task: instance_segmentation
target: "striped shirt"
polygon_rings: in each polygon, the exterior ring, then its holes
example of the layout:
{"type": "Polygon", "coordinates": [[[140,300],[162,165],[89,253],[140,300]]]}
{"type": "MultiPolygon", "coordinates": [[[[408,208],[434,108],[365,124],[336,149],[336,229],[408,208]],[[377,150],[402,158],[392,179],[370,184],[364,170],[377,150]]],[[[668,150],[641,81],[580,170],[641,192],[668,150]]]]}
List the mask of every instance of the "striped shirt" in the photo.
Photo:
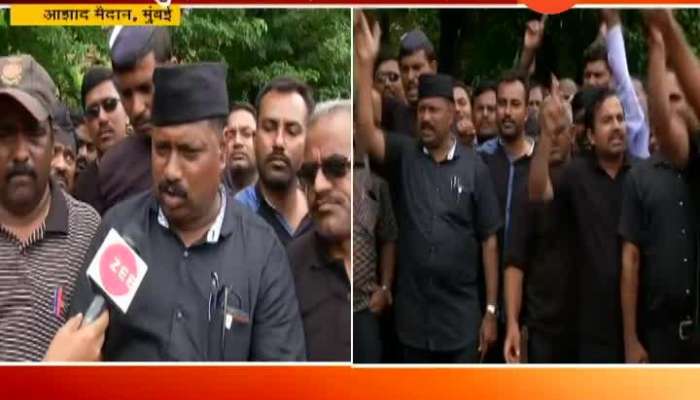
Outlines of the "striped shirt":
{"type": "Polygon", "coordinates": [[[78,274],[82,267],[87,250],[100,222],[100,218],[96,211],[88,205],[78,201],[61,191],[53,181],[50,185],[51,195],[49,211],[44,223],[34,232],[26,243],[21,243],[10,231],[0,224],[0,361],[38,361],[42,359],[55,333],[65,323],[68,306],[73,295],[78,274]]]}

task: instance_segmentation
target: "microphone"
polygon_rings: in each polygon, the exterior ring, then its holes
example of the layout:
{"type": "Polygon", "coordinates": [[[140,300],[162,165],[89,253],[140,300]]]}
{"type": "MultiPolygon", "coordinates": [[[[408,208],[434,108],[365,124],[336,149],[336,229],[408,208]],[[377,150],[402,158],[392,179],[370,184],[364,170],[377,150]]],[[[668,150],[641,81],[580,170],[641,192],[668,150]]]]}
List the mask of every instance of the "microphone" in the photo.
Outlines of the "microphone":
{"type": "Polygon", "coordinates": [[[85,313],[82,325],[87,325],[94,322],[107,307],[107,301],[119,308],[123,313],[127,313],[129,307],[135,295],[147,272],[148,267],[135,249],[135,242],[130,235],[121,236],[115,229],[111,229],[97,251],[87,270],[87,276],[98,289],[85,313]]]}

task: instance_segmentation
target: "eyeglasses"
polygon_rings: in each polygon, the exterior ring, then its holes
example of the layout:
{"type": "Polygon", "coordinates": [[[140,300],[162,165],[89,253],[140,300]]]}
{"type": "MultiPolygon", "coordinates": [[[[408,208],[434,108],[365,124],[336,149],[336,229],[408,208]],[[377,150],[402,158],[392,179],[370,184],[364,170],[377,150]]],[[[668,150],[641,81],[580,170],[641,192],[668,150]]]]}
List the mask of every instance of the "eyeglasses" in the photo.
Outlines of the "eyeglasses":
{"type": "Polygon", "coordinates": [[[350,160],[346,157],[339,155],[333,155],[323,160],[320,164],[317,162],[308,162],[302,164],[298,173],[299,180],[304,187],[307,188],[313,187],[319,169],[323,172],[324,176],[330,179],[339,179],[345,177],[351,166],[350,160]]]}
{"type": "Polygon", "coordinates": [[[100,108],[104,109],[106,113],[110,113],[114,111],[119,103],[119,99],[115,98],[107,98],[96,104],[91,105],[86,109],[85,114],[86,118],[90,119],[94,119],[99,117],[100,112],[100,108]]]}
{"type": "Polygon", "coordinates": [[[389,72],[382,72],[378,71],[375,75],[375,80],[379,82],[388,83],[394,83],[398,81],[399,79],[399,74],[395,72],[387,71],[389,72]]]}

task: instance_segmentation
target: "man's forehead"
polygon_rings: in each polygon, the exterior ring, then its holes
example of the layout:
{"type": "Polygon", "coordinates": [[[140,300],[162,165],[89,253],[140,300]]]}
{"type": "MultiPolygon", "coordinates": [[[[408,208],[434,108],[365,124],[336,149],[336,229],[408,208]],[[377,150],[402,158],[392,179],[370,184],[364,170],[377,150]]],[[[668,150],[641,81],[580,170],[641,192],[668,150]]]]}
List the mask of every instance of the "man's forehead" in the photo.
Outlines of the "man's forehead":
{"type": "Polygon", "coordinates": [[[424,49],[420,49],[408,54],[404,55],[399,61],[400,65],[413,65],[427,63],[428,61],[427,55],[424,49]]]}
{"type": "Polygon", "coordinates": [[[324,157],[334,154],[340,154],[349,157],[352,145],[351,140],[352,132],[351,128],[352,124],[350,114],[342,112],[336,112],[321,118],[310,128],[307,138],[305,155],[310,156],[318,152],[324,157]]]}
{"type": "Polygon", "coordinates": [[[393,71],[397,69],[398,69],[398,61],[394,59],[389,59],[382,62],[381,62],[378,68],[379,70],[384,71],[393,71]]]}
{"type": "Polygon", "coordinates": [[[283,120],[303,123],[307,116],[307,106],[302,96],[296,92],[285,92],[271,91],[265,95],[261,101],[260,108],[260,114],[259,118],[262,120],[269,119],[283,120]]]}
{"type": "Polygon", "coordinates": [[[228,125],[237,124],[248,124],[255,125],[255,119],[253,115],[247,110],[243,109],[239,109],[234,111],[229,114],[228,119],[228,125]]]}
{"type": "Polygon", "coordinates": [[[98,101],[106,97],[113,96],[118,94],[114,81],[110,79],[102,82],[87,92],[85,98],[86,104],[96,101],[98,101]]]}
{"type": "Polygon", "coordinates": [[[210,135],[215,136],[216,133],[212,126],[206,121],[198,121],[195,122],[177,125],[155,127],[153,133],[153,140],[157,142],[195,143],[200,143],[207,140],[209,134],[210,135]]]}

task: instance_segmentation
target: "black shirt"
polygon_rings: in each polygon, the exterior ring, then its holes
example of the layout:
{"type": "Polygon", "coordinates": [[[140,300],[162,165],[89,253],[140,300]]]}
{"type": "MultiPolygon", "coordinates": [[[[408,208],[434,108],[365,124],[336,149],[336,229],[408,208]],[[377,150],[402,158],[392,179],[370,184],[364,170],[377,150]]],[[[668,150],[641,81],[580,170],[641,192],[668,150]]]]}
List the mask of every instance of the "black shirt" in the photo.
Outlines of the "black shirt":
{"type": "Polygon", "coordinates": [[[138,133],[127,137],[105,153],[100,162],[99,175],[99,185],[104,203],[102,213],[104,213],[117,203],[129,197],[151,189],[152,185],[151,160],[151,138],[138,133]]]}
{"type": "Polygon", "coordinates": [[[630,171],[624,190],[624,197],[619,232],[624,239],[636,245],[640,251],[640,275],[639,316],[640,326],[657,326],[668,321],[675,322],[695,317],[695,295],[697,267],[696,248],[697,227],[693,223],[693,211],[686,175],[661,158],[656,155],[641,163],[630,171]]]}
{"type": "Polygon", "coordinates": [[[342,260],[331,260],[321,239],[314,229],[294,239],[288,246],[288,252],[296,287],[305,333],[308,361],[350,361],[351,333],[350,282],[342,260]]]}
{"type": "MultiPolygon", "coordinates": [[[[560,197],[551,202],[537,202],[523,201],[522,205],[514,210],[513,224],[509,249],[505,264],[522,270],[524,275],[522,318],[524,325],[549,334],[560,334],[574,322],[571,316],[573,301],[573,284],[570,251],[568,236],[572,230],[558,214],[560,197]]],[[[552,176],[559,176],[557,170],[552,170],[552,176]]]]}
{"type": "MultiPolygon", "coordinates": [[[[135,250],[148,266],[148,270],[126,314],[110,306],[110,321],[103,349],[104,359],[112,361],[240,361],[253,360],[266,361],[305,360],[305,351],[302,325],[291,272],[284,249],[268,225],[228,196],[220,225],[215,224],[204,239],[187,249],[174,231],[165,227],[167,220],[160,214],[157,200],[149,193],[143,193],[119,204],[106,214],[85,258],[85,270],[110,229],[114,229],[133,243],[135,250]],[[209,319],[209,296],[214,293],[222,300],[221,291],[229,287],[228,306],[235,318],[229,328],[224,330],[223,300],[217,304],[209,319]],[[219,282],[215,285],[212,281],[215,273],[219,282]]],[[[85,311],[94,295],[87,277],[84,272],[79,279],[75,299],[71,305],[71,314],[85,311]]]]}
{"type": "Polygon", "coordinates": [[[404,134],[410,137],[414,137],[417,132],[417,115],[416,108],[411,107],[400,101],[393,98],[388,98],[384,97],[382,101],[382,116],[381,123],[382,129],[386,132],[395,132],[400,134],[404,134]]]}
{"type": "Polygon", "coordinates": [[[75,188],[75,198],[90,205],[101,215],[104,213],[104,201],[100,190],[99,175],[99,168],[96,160],[89,163],[79,176],[75,188]]]}
{"type": "Polygon", "coordinates": [[[580,339],[587,343],[599,343],[614,351],[621,361],[623,351],[620,293],[621,253],[621,241],[617,233],[620,220],[623,184],[633,161],[627,156],[622,167],[613,180],[600,166],[595,155],[573,159],[563,170],[559,187],[555,188],[555,197],[561,197],[562,216],[573,228],[572,247],[578,285],[578,328],[580,339]]]}
{"type": "Polygon", "coordinates": [[[287,222],[284,216],[280,213],[271,205],[267,201],[262,193],[259,182],[254,185],[251,185],[235,194],[235,199],[245,205],[256,213],[261,217],[273,228],[282,244],[286,247],[291,240],[301,235],[310,230],[313,226],[313,222],[309,213],[300,221],[295,231],[291,227],[287,222]]]}
{"type": "Polygon", "coordinates": [[[396,212],[399,227],[395,314],[398,336],[402,343],[412,347],[434,351],[452,351],[476,343],[482,312],[479,305],[477,282],[482,242],[501,227],[500,212],[488,169],[474,151],[454,143],[452,157],[437,164],[419,142],[404,135],[386,135],[386,168],[391,174],[390,182],[397,205],[396,212]]]}

